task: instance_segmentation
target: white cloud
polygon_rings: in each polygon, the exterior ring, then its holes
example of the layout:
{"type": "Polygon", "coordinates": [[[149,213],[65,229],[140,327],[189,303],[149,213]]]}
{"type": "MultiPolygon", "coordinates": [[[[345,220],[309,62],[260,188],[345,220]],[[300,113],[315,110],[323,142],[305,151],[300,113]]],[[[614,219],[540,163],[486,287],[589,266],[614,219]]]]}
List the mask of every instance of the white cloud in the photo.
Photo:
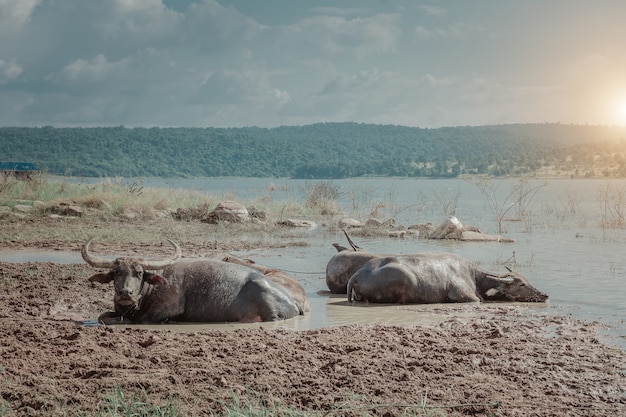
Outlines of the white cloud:
{"type": "Polygon", "coordinates": [[[120,63],[110,63],[104,55],[100,54],[89,61],[82,59],[77,59],[66,66],[61,72],[61,76],[72,81],[79,80],[91,81],[100,80],[116,68],[120,68],[121,67],[120,63]]]}
{"type": "Polygon", "coordinates": [[[249,41],[254,40],[265,27],[254,20],[243,15],[233,8],[222,6],[217,0],[205,0],[200,3],[195,3],[190,6],[189,11],[185,18],[185,30],[188,42],[195,42],[212,46],[216,45],[218,42],[222,42],[224,47],[244,41],[249,41]]]}
{"type": "MultiPolygon", "coordinates": [[[[577,11],[594,12],[596,19],[580,19],[590,13],[560,14],[558,20],[548,18],[569,3],[557,0],[549,6],[539,0],[529,0],[522,5],[503,2],[467,5],[448,2],[445,9],[435,2],[421,6],[412,1],[346,0],[341,7],[318,7],[293,2],[277,11],[278,19],[270,15],[278,3],[244,3],[237,0],[185,0],[172,9],[161,0],[86,0],[76,1],[0,0],[0,124],[118,125],[271,126],[328,121],[378,122],[427,126],[516,121],[519,114],[528,119],[571,121],[566,116],[579,101],[590,107],[604,94],[625,84],[626,48],[621,40],[626,32],[620,19],[626,7],[613,2],[602,9],[577,3],[577,11]]],[[[582,104],[575,117],[585,120],[582,104]]]]}
{"type": "Polygon", "coordinates": [[[273,98],[275,98],[277,103],[281,105],[288,104],[291,100],[289,93],[287,91],[283,91],[278,89],[274,89],[269,93],[271,94],[273,98]]]}
{"type": "Polygon", "coordinates": [[[419,6],[418,9],[422,11],[426,14],[430,16],[442,16],[446,14],[447,10],[438,6],[426,5],[422,5],[424,6],[419,6]]]}
{"type": "Polygon", "coordinates": [[[450,39],[460,39],[465,38],[474,33],[484,32],[484,28],[476,25],[461,22],[457,22],[445,28],[436,27],[434,28],[427,28],[421,25],[417,25],[414,30],[414,33],[417,38],[422,40],[427,39],[443,38],[450,39]]]}
{"type": "Polygon", "coordinates": [[[19,30],[32,19],[31,17],[37,7],[41,2],[41,0],[0,0],[0,33],[17,30],[19,30]]]}
{"type": "Polygon", "coordinates": [[[97,18],[95,25],[102,30],[103,36],[108,39],[145,43],[158,41],[162,42],[169,37],[176,36],[178,30],[181,30],[184,20],[184,16],[170,9],[165,8],[160,0],[116,0],[112,2],[99,3],[102,13],[97,18]]]}
{"type": "Polygon", "coordinates": [[[0,85],[8,83],[9,81],[17,79],[21,75],[23,71],[22,67],[15,62],[15,60],[10,61],[6,62],[0,59],[0,85]]]}
{"type": "Polygon", "coordinates": [[[284,33],[284,37],[280,41],[282,47],[317,54],[321,53],[328,56],[347,55],[362,59],[374,53],[395,51],[401,32],[398,24],[400,15],[392,14],[379,14],[368,18],[354,18],[350,19],[342,16],[316,16],[302,20],[288,27],[288,31],[284,33]],[[301,49],[305,45],[310,49],[301,49]]]}
{"type": "Polygon", "coordinates": [[[329,7],[315,7],[310,10],[316,14],[325,15],[350,16],[353,15],[361,14],[364,10],[360,8],[347,8],[333,7],[327,6],[329,7]]]}

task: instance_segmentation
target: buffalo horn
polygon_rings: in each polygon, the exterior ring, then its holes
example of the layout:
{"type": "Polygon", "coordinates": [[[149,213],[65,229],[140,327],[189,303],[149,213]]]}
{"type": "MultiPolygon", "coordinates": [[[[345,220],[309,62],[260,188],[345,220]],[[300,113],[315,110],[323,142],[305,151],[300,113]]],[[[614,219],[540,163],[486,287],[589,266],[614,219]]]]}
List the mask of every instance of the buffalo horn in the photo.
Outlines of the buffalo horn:
{"type": "Polygon", "coordinates": [[[503,283],[507,283],[508,284],[513,283],[514,279],[508,274],[497,275],[493,274],[487,273],[487,276],[492,278],[503,283]]]}
{"type": "Polygon", "coordinates": [[[92,237],[85,243],[81,250],[82,257],[88,264],[97,268],[112,268],[114,265],[114,261],[110,260],[100,257],[94,255],[89,252],[89,246],[94,238],[92,237]]]}
{"type": "Polygon", "coordinates": [[[166,240],[175,248],[176,252],[173,257],[164,259],[165,260],[142,261],[141,264],[146,270],[157,270],[162,269],[168,266],[173,264],[181,258],[182,254],[181,248],[177,243],[170,239],[166,240]]]}
{"type": "MultiPolygon", "coordinates": [[[[176,252],[173,257],[160,260],[145,261],[140,262],[144,269],[149,270],[157,270],[162,269],[176,262],[182,255],[182,251],[178,244],[171,239],[167,239],[170,244],[175,248],[176,252]]],[[[89,246],[93,239],[93,237],[86,242],[81,251],[81,255],[86,262],[92,266],[99,268],[113,268],[115,264],[115,260],[111,260],[96,256],[89,252],[89,246]]]]}
{"type": "Polygon", "coordinates": [[[354,251],[359,251],[362,249],[354,243],[348,234],[345,229],[342,229],[350,245],[354,251]]]}

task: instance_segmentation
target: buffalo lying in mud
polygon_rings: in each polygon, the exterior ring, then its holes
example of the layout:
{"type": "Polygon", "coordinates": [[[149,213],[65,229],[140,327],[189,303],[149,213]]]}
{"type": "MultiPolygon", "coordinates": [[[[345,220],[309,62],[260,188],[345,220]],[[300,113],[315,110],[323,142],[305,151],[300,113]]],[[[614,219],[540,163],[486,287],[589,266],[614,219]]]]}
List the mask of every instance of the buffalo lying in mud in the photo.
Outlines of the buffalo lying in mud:
{"type": "Polygon", "coordinates": [[[378,257],[369,261],[351,276],[347,285],[348,301],[357,300],[378,303],[431,303],[493,301],[545,302],[549,297],[532,286],[525,277],[509,269],[507,273],[499,275],[484,271],[471,262],[457,255],[443,252],[426,252],[418,254],[378,257]]]}
{"type": "Polygon", "coordinates": [[[310,303],[305,291],[298,281],[289,275],[284,271],[258,264],[252,260],[248,259],[241,259],[234,256],[226,256],[221,260],[224,262],[239,264],[255,269],[277,284],[283,287],[297,302],[300,309],[304,312],[310,312],[310,303]]]}
{"type": "Polygon", "coordinates": [[[168,239],[176,252],[171,258],[155,261],[148,261],[141,258],[125,257],[110,260],[95,256],[89,250],[92,238],[82,248],[82,257],[87,263],[97,268],[107,268],[110,272],[94,274],[89,280],[93,282],[106,283],[113,282],[115,290],[114,301],[115,311],[103,313],[98,320],[106,324],[123,323],[158,323],[170,320],[182,322],[256,322],[288,319],[304,313],[294,299],[284,288],[269,279],[259,272],[244,266],[213,260],[200,260],[180,261],[181,249],[176,243],[168,239]]]}

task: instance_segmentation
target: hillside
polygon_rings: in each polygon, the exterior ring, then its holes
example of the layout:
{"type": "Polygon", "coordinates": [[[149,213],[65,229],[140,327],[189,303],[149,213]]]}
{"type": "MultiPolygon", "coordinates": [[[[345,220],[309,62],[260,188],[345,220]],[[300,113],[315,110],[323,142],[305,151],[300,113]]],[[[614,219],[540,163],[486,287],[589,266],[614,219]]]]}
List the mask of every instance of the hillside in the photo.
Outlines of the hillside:
{"type": "Polygon", "coordinates": [[[34,163],[41,169],[52,174],[97,177],[205,177],[228,176],[253,177],[334,178],[369,176],[452,177],[467,173],[502,175],[519,175],[538,171],[567,173],[582,176],[626,176],[626,128],[551,124],[530,124],[428,129],[401,126],[348,123],[320,123],[306,126],[286,126],[274,128],[136,128],[114,127],[82,128],[43,128],[0,127],[0,162],[16,161],[34,163]]]}

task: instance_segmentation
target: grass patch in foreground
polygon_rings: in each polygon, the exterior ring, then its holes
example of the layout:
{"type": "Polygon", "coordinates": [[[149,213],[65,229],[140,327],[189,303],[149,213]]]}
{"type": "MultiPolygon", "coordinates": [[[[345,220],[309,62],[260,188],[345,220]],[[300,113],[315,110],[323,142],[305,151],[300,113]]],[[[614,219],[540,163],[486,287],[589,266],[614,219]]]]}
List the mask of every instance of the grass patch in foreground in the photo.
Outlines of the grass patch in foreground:
{"type": "Polygon", "coordinates": [[[354,395],[345,400],[332,404],[329,409],[311,410],[294,410],[279,403],[275,403],[249,397],[242,397],[233,393],[231,404],[222,404],[223,411],[216,413],[211,413],[212,416],[221,417],[270,417],[274,416],[287,417],[341,416],[346,415],[371,416],[384,414],[384,411],[391,411],[393,415],[400,415],[410,417],[450,417],[446,411],[428,406],[425,397],[420,404],[379,404],[373,403],[359,395],[354,395]]]}
{"type": "Polygon", "coordinates": [[[98,415],[100,416],[119,417],[123,416],[128,417],[177,417],[185,415],[180,412],[175,404],[169,402],[164,406],[160,406],[148,403],[146,393],[136,394],[132,394],[129,399],[124,393],[118,384],[110,394],[106,396],[98,415]]]}

